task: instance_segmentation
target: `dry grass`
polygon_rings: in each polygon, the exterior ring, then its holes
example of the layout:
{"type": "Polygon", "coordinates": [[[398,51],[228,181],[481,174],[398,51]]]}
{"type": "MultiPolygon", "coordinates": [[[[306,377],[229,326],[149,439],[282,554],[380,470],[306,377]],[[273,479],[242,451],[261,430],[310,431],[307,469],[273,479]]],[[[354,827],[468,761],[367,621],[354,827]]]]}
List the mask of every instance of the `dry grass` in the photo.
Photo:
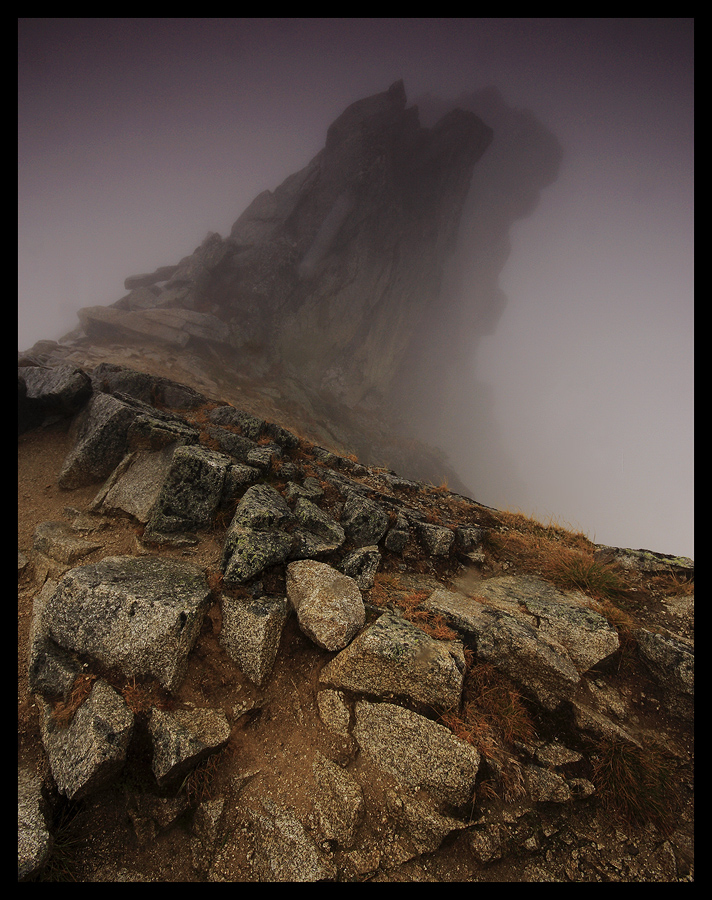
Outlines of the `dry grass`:
{"type": "Polygon", "coordinates": [[[92,674],[79,674],[76,678],[71,690],[67,698],[54,703],[52,712],[54,720],[59,728],[67,728],[71,723],[76,712],[90,694],[97,676],[92,674]]]}
{"type": "Polygon", "coordinates": [[[121,688],[120,692],[129,708],[136,715],[144,715],[148,713],[152,707],[165,708],[166,705],[163,698],[160,694],[155,685],[145,686],[137,683],[135,677],[121,688]]]}
{"type": "Polygon", "coordinates": [[[191,806],[197,806],[201,803],[213,799],[217,793],[217,775],[226,768],[226,762],[233,753],[232,749],[228,746],[217,752],[210,755],[195,767],[186,777],[179,788],[179,792],[184,792],[191,806]]]}
{"type": "MultiPolygon", "coordinates": [[[[462,708],[460,712],[450,710],[440,716],[440,721],[458,737],[476,747],[489,763],[504,800],[513,801],[522,796],[524,789],[521,767],[508,748],[515,741],[527,742],[536,737],[536,730],[517,690],[508,679],[489,663],[482,663],[472,666],[470,661],[464,687],[462,708]]],[[[493,795],[497,792],[492,784],[483,786],[493,795]]]]}
{"type": "Polygon", "coordinates": [[[414,591],[400,586],[397,577],[381,573],[376,575],[374,587],[371,592],[371,601],[379,606],[396,606],[411,623],[429,635],[439,640],[454,640],[458,638],[458,633],[448,626],[443,616],[422,608],[422,604],[430,595],[431,591],[414,591]]]}
{"type": "Polygon", "coordinates": [[[624,570],[613,564],[598,561],[594,555],[595,546],[582,532],[575,532],[553,523],[545,524],[517,513],[505,512],[498,514],[505,530],[498,532],[490,532],[487,539],[491,547],[497,554],[516,566],[518,572],[540,576],[561,589],[577,589],[598,600],[612,602],[628,598],[631,587],[626,580],[624,570]]]}
{"type": "Polygon", "coordinates": [[[627,742],[600,742],[593,753],[594,767],[592,778],[599,797],[609,812],[620,821],[636,826],[651,822],[665,834],[673,830],[679,805],[674,767],[671,758],[656,750],[648,748],[644,749],[627,742]]]}

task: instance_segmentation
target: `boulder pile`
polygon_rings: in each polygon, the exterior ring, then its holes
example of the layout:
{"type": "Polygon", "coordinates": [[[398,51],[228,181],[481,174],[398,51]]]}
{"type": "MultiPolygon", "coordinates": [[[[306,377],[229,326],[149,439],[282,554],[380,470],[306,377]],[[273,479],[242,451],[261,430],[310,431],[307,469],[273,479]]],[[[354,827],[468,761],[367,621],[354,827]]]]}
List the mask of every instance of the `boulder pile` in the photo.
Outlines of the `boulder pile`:
{"type": "Polygon", "coordinates": [[[691,744],[694,654],[689,623],[675,627],[674,600],[689,597],[692,561],[590,545],[582,555],[626,579],[616,601],[587,585],[552,579],[541,549],[537,570],[512,548],[513,520],[466,497],[346,458],[177,382],[108,363],[93,368],[24,366],[20,369],[20,439],[68,427],[69,449],[56,475],[69,510],[62,520],[39,522],[20,564],[21,583],[33,602],[27,659],[27,686],[34,699],[44,770],[20,769],[18,871],[20,879],[52,878],[53,850],[61,811],[99,821],[115,836],[110,849],[85,853],[78,863],[80,880],[662,880],[683,880],[690,875],[691,744]],[[628,765],[641,793],[662,791],[676,818],[647,798],[620,820],[623,787],[610,775],[613,758],[628,765]],[[114,553],[106,536],[113,528],[131,536],[122,553],[114,553]],[[71,507],[72,496],[88,493],[86,509],[71,507]],[[652,768],[663,761],[666,775],[654,783],[652,768]]]}

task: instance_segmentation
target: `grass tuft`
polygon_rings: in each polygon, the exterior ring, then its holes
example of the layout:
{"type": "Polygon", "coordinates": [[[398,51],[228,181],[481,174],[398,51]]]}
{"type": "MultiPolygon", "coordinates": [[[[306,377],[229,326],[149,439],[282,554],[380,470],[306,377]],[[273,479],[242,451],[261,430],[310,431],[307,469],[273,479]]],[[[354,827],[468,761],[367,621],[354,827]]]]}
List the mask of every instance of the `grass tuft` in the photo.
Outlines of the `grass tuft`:
{"type": "Polygon", "coordinates": [[[607,741],[598,744],[593,756],[594,766],[592,779],[601,800],[609,812],[617,819],[633,826],[639,826],[651,822],[664,833],[669,833],[674,829],[679,803],[673,760],[659,751],[649,748],[643,749],[629,742],[607,741]]]}

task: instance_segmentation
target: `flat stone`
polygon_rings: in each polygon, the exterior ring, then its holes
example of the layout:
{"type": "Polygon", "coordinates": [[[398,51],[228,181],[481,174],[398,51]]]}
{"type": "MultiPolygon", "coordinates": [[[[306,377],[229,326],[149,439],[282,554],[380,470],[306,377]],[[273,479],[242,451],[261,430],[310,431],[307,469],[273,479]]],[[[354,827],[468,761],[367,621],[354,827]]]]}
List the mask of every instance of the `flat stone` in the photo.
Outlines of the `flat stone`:
{"type": "Polygon", "coordinates": [[[387,697],[403,697],[417,703],[423,703],[443,708],[457,708],[460,702],[465,668],[463,645],[458,641],[443,641],[435,639],[403,618],[386,613],[356,638],[321,670],[320,682],[344,690],[387,697]]]}
{"type": "Polygon", "coordinates": [[[407,709],[387,703],[373,703],[358,700],[355,706],[356,721],[354,735],[363,753],[384,772],[410,788],[420,787],[441,801],[459,806],[472,800],[481,755],[473,746],[458,739],[446,728],[407,709]]]}
{"type": "Polygon", "coordinates": [[[175,690],[183,679],[187,666],[187,658],[197,638],[210,594],[203,570],[188,562],[157,557],[108,557],[97,563],[75,568],[63,576],[43,606],[38,638],[44,637],[63,650],[84,654],[129,676],[154,676],[167,690],[175,690]]]}

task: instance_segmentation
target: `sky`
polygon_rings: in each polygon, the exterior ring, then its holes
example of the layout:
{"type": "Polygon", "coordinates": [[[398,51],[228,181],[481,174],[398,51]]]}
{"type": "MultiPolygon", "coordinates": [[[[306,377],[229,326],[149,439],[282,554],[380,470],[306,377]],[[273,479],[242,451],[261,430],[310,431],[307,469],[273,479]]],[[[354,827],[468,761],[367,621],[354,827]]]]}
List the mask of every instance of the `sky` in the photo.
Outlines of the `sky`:
{"type": "Polygon", "coordinates": [[[559,178],[542,192],[537,209],[510,229],[512,249],[499,280],[508,301],[493,334],[481,340],[463,384],[487,391],[497,427],[478,476],[462,442],[452,456],[464,482],[478,484],[477,501],[573,526],[598,542],[693,557],[693,20],[672,18],[349,19],[19,18],[18,239],[18,348],[25,351],[38,339],[56,339],[77,325],[77,308],[109,304],[123,296],[125,277],[178,262],[214,230],[225,237],[239,215],[261,190],[274,188],[322,149],[329,124],[353,101],[380,92],[402,77],[410,104],[426,93],[448,99],[494,84],[510,106],[531,110],[558,138],[564,153],[559,178]]]}

